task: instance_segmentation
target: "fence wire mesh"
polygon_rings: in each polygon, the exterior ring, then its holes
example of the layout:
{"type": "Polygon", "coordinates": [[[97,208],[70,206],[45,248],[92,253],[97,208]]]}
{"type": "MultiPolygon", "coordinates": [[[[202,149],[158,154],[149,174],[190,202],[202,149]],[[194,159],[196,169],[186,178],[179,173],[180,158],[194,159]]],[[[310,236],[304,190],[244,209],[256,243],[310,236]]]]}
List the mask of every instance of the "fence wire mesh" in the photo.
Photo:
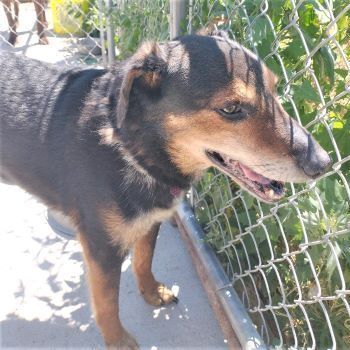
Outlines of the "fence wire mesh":
{"type": "Polygon", "coordinates": [[[269,0],[211,1],[190,1],[189,15],[190,28],[214,26],[227,31],[231,37],[257,53],[280,78],[278,90],[285,109],[309,130],[329,153],[334,161],[332,169],[320,179],[300,186],[290,185],[286,198],[278,204],[269,206],[253,198],[241,190],[224,175],[215,170],[210,170],[202,179],[194,190],[194,206],[196,215],[207,233],[208,240],[215,249],[233,284],[267,344],[284,348],[350,349],[350,191],[349,186],[350,164],[350,60],[350,6],[348,1],[269,0]]]}
{"type": "Polygon", "coordinates": [[[124,58],[135,52],[140,43],[144,40],[154,40],[161,41],[168,40],[170,36],[169,29],[169,17],[170,5],[169,0],[120,0],[119,5],[112,13],[116,29],[116,41],[119,48],[121,58],[124,58]]]}
{"type": "Polygon", "coordinates": [[[147,39],[165,40],[169,38],[169,1],[157,0],[134,1],[130,0],[78,0],[22,0],[2,0],[2,7],[0,4],[0,48],[22,53],[33,58],[42,58],[49,62],[73,65],[82,64],[106,66],[112,64],[115,58],[123,59],[133,53],[141,41],[147,39]]]}
{"type": "Polygon", "coordinates": [[[15,0],[2,0],[2,6],[0,6],[0,49],[22,53],[34,58],[41,58],[52,63],[75,64],[91,64],[102,65],[105,52],[103,36],[105,30],[101,25],[103,19],[97,1],[93,0],[53,0],[49,3],[44,0],[37,0],[22,2],[15,0]]]}

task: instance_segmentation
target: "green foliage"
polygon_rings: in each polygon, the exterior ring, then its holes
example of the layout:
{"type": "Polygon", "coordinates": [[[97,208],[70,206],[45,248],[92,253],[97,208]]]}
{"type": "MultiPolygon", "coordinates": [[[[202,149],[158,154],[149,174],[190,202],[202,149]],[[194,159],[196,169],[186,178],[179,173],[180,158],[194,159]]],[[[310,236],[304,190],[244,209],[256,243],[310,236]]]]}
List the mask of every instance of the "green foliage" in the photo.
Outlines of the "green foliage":
{"type": "Polygon", "coordinates": [[[98,36],[99,32],[99,11],[97,5],[97,0],[91,0],[83,2],[76,3],[71,0],[66,2],[65,3],[65,10],[67,13],[68,17],[75,21],[77,25],[79,25],[81,30],[83,34],[88,34],[91,36],[98,36]]]}
{"type": "Polygon", "coordinates": [[[169,1],[165,0],[146,0],[142,1],[138,0],[124,0],[122,5],[116,10],[112,12],[113,25],[116,31],[115,40],[118,49],[120,53],[118,58],[124,58],[135,52],[135,51],[142,41],[147,40],[154,40],[163,41],[169,38],[169,23],[168,19],[169,13],[169,1]]]}
{"type": "Polygon", "coordinates": [[[124,59],[134,53],[143,40],[154,40],[163,41],[169,38],[169,0],[118,0],[108,14],[105,7],[100,15],[96,0],[89,0],[89,8],[85,10],[85,14],[82,16],[81,9],[75,6],[68,7],[68,14],[76,18],[81,17],[82,23],[82,28],[85,33],[99,34],[101,24],[101,20],[104,27],[106,27],[106,20],[109,14],[111,19],[111,23],[115,33],[114,38],[118,54],[118,59],[124,59]]]}
{"type": "MultiPolygon", "coordinates": [[[[296,205],[281,206],[273,216],[269,206],[258,202],[247,194],[243,194],[244,201],[237,195],[238,187],[211,169],[196,186],[200,199],[196,206],[196,215],[207,233],[207,240],[214,247],[226,270],[231,275],[240,275],[245,271],[274,259],[280,278],[271,266],[264,268],[265,282],[260,272],[251,273],[259,290],[259,298],[265,304],[277,305],[281,302],[294,304],[297,299],[311,300],[319,291],[323,297],[335,295],[335,290],[343,288],[337,260],[348,287],[350,283],[350,239],[349,235],[350,211],[349,194],[350,160],[341,165],[342,178],[336,174],[320,180],[314,189],[298,196],[296,205]],[[328,235],[334,247],[334,251],[327,242],[328,235]],[[284,258],[289,252],[301,252],[289,255],[289,261],[284,258]],[[330,233],[343,231],[347,234],[335,235],[330,233]],[[316,275],[320,283],[319,290],[316,281],[316,275]],[[303,243],[316,243],[306,247],[303,243]],[[240,240],[234,238],[241,233],[240,240]],[[315,265],[315,272],[310,266],[315,265]]],[[[340,51],[329,36],[333,34],[346,56],[350,58],[350,11],[344,13],[333,27],[329,25],[331,17],[324,1],[310,0],[303,1],[296,14],[290,0],[269,1],[266,16],[261,14],[261,1],[247,0],[237,7],[238,2],[206,0],[196,0],[194,9],[193,28],[197,28],[213,23],[228,31],[233,38],[255,51],[280,78],[278,90],[282,95],[285,91],[286,84],[291,78],[289,98],[281,98],[285,109],[294,117],[298,116],[304,125],[311,123],[310,130],[325,149],[331,154],[335,161],[350,155],[350,111],[349,94],[342,93],[350,82],[349,73],[340,51]],[[318,111],[326,104],[337,99],[327,107],[325,123],[314,121],[318,111]],[[298,28],[289,25],[292,19],[296,21],[298,28]],[[304,70],[307,63],[313,71],[304,70]],[[292,97],[297,111],[290,102],[292,97]]],[[[324,301],[334,331],[338,348],[350,348],[350,319],[342,299],[324,301]]],[[[316,347],[322,349],[331,347],[332,343],[324,313],[318,303],[304,306],[312,327],[316,332],[316,347]]],[[[311,346],[311,338],[302,308],[288,308],[301,347],[311,346]]],[[[282,330],[284,345],[293,346],[293,338],[289,319],[282,308],[276,311],[277,321],[282,330]]],[[[278,343],[276,320],[268,316],[271,344],[278,343]]],[[[348,0],[333,0],[334,18],[348,4],[348,0]]],[[[242,277],[254,308],[255,295],[249,277],[242,277]]],[[[241,283],[236,282],[236,288],[242,293],[241,283]]]]}

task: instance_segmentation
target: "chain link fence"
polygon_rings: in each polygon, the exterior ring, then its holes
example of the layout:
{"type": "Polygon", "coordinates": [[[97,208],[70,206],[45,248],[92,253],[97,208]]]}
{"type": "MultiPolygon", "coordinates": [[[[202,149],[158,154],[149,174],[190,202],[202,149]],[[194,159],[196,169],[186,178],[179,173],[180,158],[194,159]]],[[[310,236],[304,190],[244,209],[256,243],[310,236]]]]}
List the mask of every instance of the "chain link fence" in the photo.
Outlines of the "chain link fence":
{"type": "MultiPolygon", "coordinates": [[[[184,31],[192,32],[202,27],[215,27],[226,30],[231,37],[257,53],[280,78],[278,90],[285,109],[309,130],[334,159],[333,169],[318,180],[296,186],[290,185],[286,198],[274,206],[265,205],[242,191],[226,176],[213,169],[206,173],[193,191],[193,202],[196,215],[206,232],[207,239],[217,253],[233,285],[267,344],[281,348],[350,349],[350,100],[350,5],[347,0],[188,0],[187,20],[180,24],[184,31]]],[[[35,0],[37,4],[2,0],[3,6],[0,10],[0,48],[21,52],[29,56],[63,64],[89,64],[104,66],[111,64],[115,57],[122,59],[130,55],[143,39],[169,40],[169,1],[159,0],[52,0],[47,4],[41,0],[35,0]],[[37,13],[45,7],[46,19],[39,15],[39,21],[43,25],[48,41],[37,45],[40,37],[36,30],[37,13]],[[13,46],[7,42],[14,30],[4,10],[11,9],[11,13],[17,21],[17,39],[13,46]],[[20,6],[16,16],[15,4],[20,6]]]]}
{"type": "Polygon", "coordinates": [[[70,65],[88,65],[107,66],[113,63],[115,58],[124,59],[133,53],[141,41],[147,39],[165,40],[169,39],[169,1],[155,0],[134,1],[130,0],[76,0],[22,0],[2,0],[0,6],[0,49],[18,52],[34,58],[41,58],[49,62],[70,65]]]}
{"type": "Polygon", "coordinates": [[[350,29],[350,4],[344,0],[304,1],[284,0],[190,1],[190,28],[214,26],[227,31],[231,37],[257,53],[280,78],[278,90],[285,109],[309,130],[330,154],[334,161],[332,169],[320,179],[300,186],[290,185],[286,198],[278,204],[270,206],[260,202],[241,190],[224,175],[215,170],[208,171],[196,187],[194,193],[194,206],[197,217],[207,233],[207,239],[216,251],[231,281],[267,344],[281,348],[350,349],[350,179],[350,29]]]}
{"type": "Polygon", "coordinates": [[[101,25],[104,19],[97,0],[53,0],[48,3],[44,0],[35,0],[31,2],[21,2],[17,0],[2,0],[2,7],[0,4],[0,49],[18,52],[34,58],[40,58],[53,63],[59,63],[71,65],[83,64],[106,65],[105,26],[101,25]]]}

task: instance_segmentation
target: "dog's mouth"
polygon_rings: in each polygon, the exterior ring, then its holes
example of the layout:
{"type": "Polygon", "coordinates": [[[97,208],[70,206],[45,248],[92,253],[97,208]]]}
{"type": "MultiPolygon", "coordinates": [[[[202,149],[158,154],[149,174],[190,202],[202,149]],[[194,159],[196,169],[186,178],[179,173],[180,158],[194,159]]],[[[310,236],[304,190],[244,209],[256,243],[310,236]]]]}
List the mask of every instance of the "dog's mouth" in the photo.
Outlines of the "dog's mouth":
{"type": "Polygon", "coordinates": [[[217,167],[222,170],[235,180],[239,185],[247,190],[259,199],[271,203],[278,201],[284,196],[285,190],[284,183],[282,182],[271,179],[257,173],[248,167],[235,160],[234,160],[223,154],[213,151],[206,150],[206,154],[210,161],[217,167]]]}

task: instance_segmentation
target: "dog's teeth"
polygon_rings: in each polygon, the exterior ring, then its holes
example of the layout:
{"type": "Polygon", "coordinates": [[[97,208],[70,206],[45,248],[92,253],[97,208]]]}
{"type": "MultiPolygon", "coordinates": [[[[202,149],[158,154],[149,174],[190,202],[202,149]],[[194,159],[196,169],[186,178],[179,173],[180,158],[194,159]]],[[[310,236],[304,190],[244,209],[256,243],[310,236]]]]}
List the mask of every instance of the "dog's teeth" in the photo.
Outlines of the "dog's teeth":
{"type": "Polygon", "coordinates": [[[268,194],[270,197],[274,197],[275,193],[273,189],[269,189],[268,194]]]}

